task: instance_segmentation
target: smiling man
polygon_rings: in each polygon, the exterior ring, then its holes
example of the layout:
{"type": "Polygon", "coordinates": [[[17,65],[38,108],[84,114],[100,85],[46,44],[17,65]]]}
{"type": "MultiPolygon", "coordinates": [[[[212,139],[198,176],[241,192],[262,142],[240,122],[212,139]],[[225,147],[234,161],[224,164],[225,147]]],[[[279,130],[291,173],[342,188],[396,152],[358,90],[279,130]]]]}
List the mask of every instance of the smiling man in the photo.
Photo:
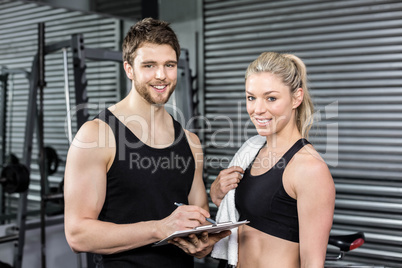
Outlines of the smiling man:
{"type": "Polygon", "coordinates": [[[209,236],[205,233],[198,237],[193,235],[186,239],[180,239],[162,247],[151,247],[152,244],[179,230],[191,229],[206,223],[206,217],[210,217],[205,187],[202,178],[203,156],[199,140],[196,135],[184,129],[164,108],[177,83],[177,64],[180,53],[180,47],[176,35],[166,22],[147,18],[131,27],[123,42],[123,52],[124,68],[127,76],[132,82],[132,90],[123,100],[101,112],[95,119],[84,124],[78,132],[69,150],[66,166],[65,179],[65,230],[68,243],[74,252],[94,252],[96,267],[193,267],[193,256],[201,258],[207,255],[218,240],[230,234],[229,231],[209,236]],[[185,203],[190,205],[175,207],[175,202],[185,203]],[[186,165],[178,164],[177,159],[181,159],[186,165]],[[136,161],[133,165],[133,156],[137,156],[136,161]]]}

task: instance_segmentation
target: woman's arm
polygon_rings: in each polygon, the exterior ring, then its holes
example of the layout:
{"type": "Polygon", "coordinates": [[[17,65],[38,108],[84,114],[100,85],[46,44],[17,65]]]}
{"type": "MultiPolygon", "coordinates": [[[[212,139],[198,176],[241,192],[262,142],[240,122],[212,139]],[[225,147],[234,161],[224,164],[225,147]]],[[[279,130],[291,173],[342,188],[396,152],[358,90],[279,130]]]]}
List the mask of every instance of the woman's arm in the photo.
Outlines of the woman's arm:
{"type": "Polygon", "coordinates": [[[320,158],[311,155],[298,162],[297,168],[293,169],[297,175],[293,177],[293,181],[294,191],[296,195],[299,221],[300,252],[301,266],[303,268],[323,267],[324,266],[329,234],[332,226],[335,200],[335,188],[333,180],[329,170],[325,162],[320,158]]]}

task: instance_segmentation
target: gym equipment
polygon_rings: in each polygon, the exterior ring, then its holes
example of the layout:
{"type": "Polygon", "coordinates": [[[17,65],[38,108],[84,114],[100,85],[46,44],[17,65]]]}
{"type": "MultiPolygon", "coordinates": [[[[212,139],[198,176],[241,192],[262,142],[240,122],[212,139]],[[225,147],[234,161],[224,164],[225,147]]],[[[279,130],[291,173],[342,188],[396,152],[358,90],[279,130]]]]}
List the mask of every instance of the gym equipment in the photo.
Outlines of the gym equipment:
{"type": "MultiPolygon", "coordinates": [[[[2,169],[0,179],[0,183],[3,187],[3,191],[10,194],[15,193],[22,193],[28,189],[30,179],[29,175],[29,171],[25,165],[21,164],[17,156],[11,153],[11,127],[8,134],[10,141],[8,141],[8,152],[10,152],[6,157],[7,148],[6,147],[7,142],[6,137],[6,118],[7,116],[11,126],[12,112],[13,84],[10,80],[10,87],[7,87],[8,77],[15,74],[23,74],[29,79],[29,73],[24,70],[16,69],[8,69],[2,66],[1,71],[1,80],[3,83],[1,100],[2,98],[1,125],[1,135],[2,147],[0,163],[2,165],[2,169]],[[7,102],[9,102],[10,110],[7,114],[7,102]]],[[[2,214],[4,211],[3,205],[4,201],[4,197],[2,195],[2,214]]]]}
{"type": "Polygon", "coordinates": [[[43,149],[45,150],[44,156],[45,155],[46,168],[47,172],[48,175],[52,175],[57,172],[59,166],[59,162],[60,160],[57,153],[55,149],[49,146],[47,146],[43,149]]]}
{"type": "Polygon", "coordinates": [[[45,146],[45,156],[46,182],[46,186],[45,193],[44,197],[45,201],[50,201],[58,205],[60,208],[55,211],[46,211],[47,216],[51,216],[63,213],[64,204],[64,200],[63,189],[59,185],[51,187],[47,177],[56,173],[59,166],[60,160],[56,151],[56,150],[49,146],[45,146]]]}
{"type": "Polygon", "coordinates": [[[11,164],[4,167],[1,172],[0,183],[2,184],[4,191],[10,194],[13,193],[21,193],[27,190],[29,186],[30,176],[28,168],[25,165],[17,163],[19,164],[11,164]]]}
{"type": "Polygon", "coordinates": [[[72,140],[72,127],[70,111],[70,104],[69,89],[68,72],[68,68],[67,49],[65,48],[62,49],[63,53],[63,67],[64,71],[65,97],[66,107],[67,123],[68,137],[69,145],[71,144],[72,140]]]}
{"type": "Polygon", "coordinates": [[[361,246],[365,243],[365,236],[363,232],[358,232],[353,234],[345,235],[330,235],[328,244],[337,247],[340,251],[338,256],[328,256],[327,255],[326,260],[342,260],[345,255],[345,253],[357,248],[361,246]]]}
{"type": "MultiPolygon", "coordinates": [[[[27,173],[25,166],[21,164],[17,156],[12,153],[11,145],[12,143],[12,136],[11,127],[7,131],[7,123],[11,126],[12,124],[13,99],[14,79],[14,75],[19,74],[23,74],[28,80],[30,76],[30,73],[22,69],[10,69],[4,66],[1,66],[0,71],[1,92],[0,115],[0,138],[1,142],[0,157],[0,171],[2,174],[0,178],[0,214],[1,218],[0,223],[4,224],[6,220],[5,213],[6,215],[6,197],[5,193],[19,193],[23,192],[28,188],[29,182],[29,170],[27,173]]],[[[7,236],[7,241],[11,239],[15,240],[15,236],[7,236]]],[[[1,238],[0,242],[4,240],[1,238]]]]}
{"type": "MultiPolygon", "coordinates": [[[[72,35],[70,39],[47,45],[44,43],[44,24],[38,24],[38,53],[36,54],[32,63],[31,72],[27,76],[30,82],[29,91],[23,150],[23,154],[21,162],[30,172],[30,167],[32,155],[33,139],[33,134],[36,128],[37,133],[39,153],[39,160],[41,180],[41,189],[45,189],[47,176],[53,172],[59,163],[58,158],[54,156],[51,161],[47,157],[54,154],[44,146],[43,137],[43,102],[44,88],[46,84],[44,78],[44,57],[48,54],[63,50],[64,65],[67,66],[67,48],[71,48],[73,66],[75,102],[76,107],[75,114],[77,121],[78,130],[89,118],[88,107],[86,68],[85,60],[88,59],[98,61],[109,61],[122,62],[122,53],[118,51],[112,51],[104,49],[90,48],[85,47],[83,35],[79,34],[72,35]]],[[[21,268],[25,238],[25,222],[27,214],[27,190],[20,193],[18,209],[16,229],[18,234],[11,238],[15,241],[14,260],[13,264],[14,268],[21,268]]],[[[41,228],[41,243],[42,267],[46,266],[45,258],[46,240],[44,229],[45,225],[44,211],[43,207],[47,201],[52,200],[57,197],[51,192],[46,193],[41,191],[41,228]]],[[[185,70],[185,75],[189,74],[187,60],[179,59],[178,67],[185,70]]],[[[68,97],[68,70],[65,66],[64,73],[66,101],[68,97]]],[[[61,182],[59,186],[58,198],[63,198],[62,191],[63,183],[61,182]]],[[[93,267],[90,257],[87,256],[88,268],[93,267]]],[[[69,142],[71,143],[72,136],[69,128],[69,142]]],[[[71,110],[67,105],[67,118],[71,110]]],[[[67,123],[67,127],[70,128],[70,118],[67,123]]]]}
{"type": "Polygon", "coordinates": [[[6,157],[6,161],[4,161],[8,164],[18,164],[20,163],[18,158],[15,154],[11,153],[6,157]]]}
{"type": "MultiPolygon", "coordinates": [[[[43,88],[46,84],[44,80],[44,56],[51,53],[63,50],[64,66],[64,72],[66,100],[69,100],[68,77],[66,50],[67,48],[71,48],[73,57],[74,80],[75,90],[75,105],[79,108],[75,111],[77,122],[77,128],[80,128],[89,118],[88,108],[87,83],[85,72],[86,68],[85,59],[114,61],[121,62],[122,58],[121,52],[100,49],[86,48],[84,45],[84,40],[82,34],[76,34],[72,35],[70,40],[61,41],[50,45],[45,45],[44,38],[44,25],[39,23],[38,28],[38,52],[32,63],[32,73],[30,81],[29,100],[28,104],[27,121],[25,131],[24,154],[24,164],[29,166],[31,159],[31,151],[33,139],[33,131],[35,128],[35,118],[37,121],[37,134],[40,151],[39,161],[41,174],[41,253],[42,267],[46,267],[46,260],[45,251],[46,247],[45,226],[45,205],[47,201],[64,198],[61,192],[55,194],[51,192],[46,193],[45,189],[46,185],[47,177],[52,170],[45,167],[55,165],[58,158],[52,158],[56,161],[50,163],[46,161],[46,150],[44,146],[42,138],[43,132],[43,111],[41,107],[43,104],[43,88]],[[39,107],[37,103],[38,88],[40,88],[39,93],[39,107]]],[[[17,268],[21,267],[24,238],[24,233],[19,236],[18,250],[15,251],[14,262],[14,266],[17,268]]],[[[26,207],[27,197],[25,193],[22,199],[21,197],[20,214],[26,216],[26,207]]],[[[71,142],[72,135],[69,129],[69,142],[71,142]]],[[[71,113],[67,102],[67,114],[71,113]]],[[[57,188],[62,190],[62,185],[57,188]]],[[[49,155],[53,153],[48,151],[49,155]]],[[[66,123],[71,124],[71,122],[66,123]]]]}

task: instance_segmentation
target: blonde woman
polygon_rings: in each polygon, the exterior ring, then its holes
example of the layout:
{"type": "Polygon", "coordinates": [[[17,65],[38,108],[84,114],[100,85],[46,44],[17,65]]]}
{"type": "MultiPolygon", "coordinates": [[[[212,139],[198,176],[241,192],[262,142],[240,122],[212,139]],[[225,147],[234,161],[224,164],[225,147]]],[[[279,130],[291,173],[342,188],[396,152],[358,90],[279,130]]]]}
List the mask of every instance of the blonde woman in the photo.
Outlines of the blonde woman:
{"type": "Polygon", "coordinates": [[[233,264],[240,268],[315,267],[323,267],[324,265],[329,233],[332,225],[335,197],[335,190],[333,180],[326,164],[307,139],[313,112],[313,107],[307,86],[306,66],[296,55],[267,52],[261,54],[247,69],[245,79],[247,111],[259,135],[265,138],[263,144],[251,161],[250,165],[244,170],[237,165],[221,171],[212,185],[210,194],[213,202],[222,210],[229,207],[219,207],[228,191],[236,189],[233,205],[239,215],[239,220],[250,220],[249,224],[238,228],[238,262],[233,264]]]}

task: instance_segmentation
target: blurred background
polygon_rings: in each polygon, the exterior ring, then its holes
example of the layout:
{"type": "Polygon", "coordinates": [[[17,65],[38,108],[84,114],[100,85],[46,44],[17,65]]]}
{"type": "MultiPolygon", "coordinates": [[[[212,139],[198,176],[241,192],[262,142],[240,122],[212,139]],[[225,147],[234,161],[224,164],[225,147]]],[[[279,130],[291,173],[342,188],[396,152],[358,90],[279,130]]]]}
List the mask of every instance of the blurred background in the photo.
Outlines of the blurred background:
{"type": "MultiPolygon", "coordinates": [[[[337,191],[335,215],[331,234],[347,234],[359,231],[365,232],[366,244],[347,254],[342,264],[380,265],[388,267],[402,267],[402,1],[386,0],[346,0],[336,1],[302,0],[265,1],[257,0],[72,0],[68,1],[56,0],[30,1],[0,0],[0,145],[2,170],[13,161],[30,165],[30,183],[17,190],[18,183],[2,183],[0,194],[0,261],[13,265],[22,256],[22,267],[41,267],[41,227],[46,229],[46,261],[49,267],[89,267],[86,254],[73,254],[64,238],[62,190],[65,161],[70,139],[82,123],[96,115],[99,111],[123,98],[128,92],[130,86],[123,72],[120,55],[122,40],[130,26],[140,19],[150,17],[168,21],[177,34],[183,51],[180,59],[178,86],[167,107],[180,123],[200,137],[205,155],[204,180],[208,190],[219,171],[227,166],[236,151],[245,140],[256,134],[245,109],[244,74],[248,64],[264,51],[291,52],[302,58],[307,67],[311,92],[316,110],[310,140],[326,161],[334,179],[337,191]],[[46,177],[46,184],[42,185],[39,171],[37,131],[34,114],[37,100],[32,82],[38,71],[35,59],[38,49],[38,23],[44,23],[44,32],[47,51],[45,59],[44,120],[44,141],[48,153],[50,169],[46,177]],[[41,189],[50,199],[42,202],[41,189]],[[46,204],[45,215],[41,207],[41,202],[46,204]]],[[[217,261],[208,257],[196,262],[197,267],[217,267],[217,261]]],[[[216,212],[216,206],[210,201],[212,217],[216,212]]],[[[328,253],[336,252],[329,246],[328,253]]]]}

